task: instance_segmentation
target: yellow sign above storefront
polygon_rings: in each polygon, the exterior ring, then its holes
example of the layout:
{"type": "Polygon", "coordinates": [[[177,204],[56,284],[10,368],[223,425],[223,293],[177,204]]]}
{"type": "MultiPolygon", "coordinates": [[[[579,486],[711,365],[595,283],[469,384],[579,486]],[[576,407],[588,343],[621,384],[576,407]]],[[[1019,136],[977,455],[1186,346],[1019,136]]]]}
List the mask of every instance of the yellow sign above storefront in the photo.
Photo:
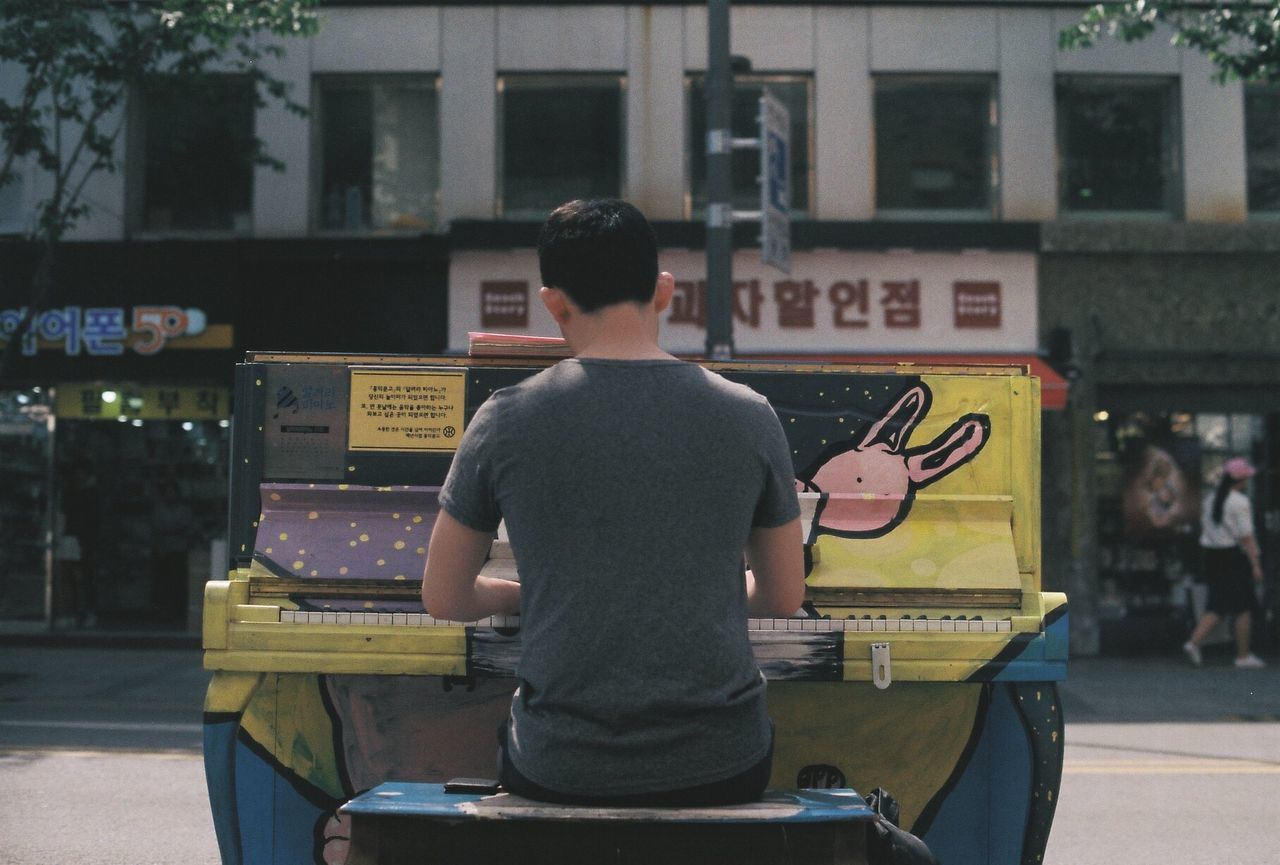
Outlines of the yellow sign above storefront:
{"type": "Polygon", "coordinates": [[[55,414],[59,419],[82,420],[220,420],[230,417],[230,389],[217,387],[148,385],[140,386],[93,382],[89,383],[65,383],[56,387],[54,403],[55,414]]]}

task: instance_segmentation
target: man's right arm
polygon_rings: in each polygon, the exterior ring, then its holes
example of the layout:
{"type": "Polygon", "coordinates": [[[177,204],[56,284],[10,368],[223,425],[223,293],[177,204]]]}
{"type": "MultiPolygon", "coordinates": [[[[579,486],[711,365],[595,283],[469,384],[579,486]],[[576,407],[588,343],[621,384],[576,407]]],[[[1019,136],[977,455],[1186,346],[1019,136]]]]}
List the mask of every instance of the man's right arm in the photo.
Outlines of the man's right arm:
{"type": "Polygon", "coordinates": [[[800,519],[796,518],[780,526],[771,528],[753,527],[748,538],[746,552],[749,569],[746,574],[747,607],[749,615],[768,617],[790,617],[800,608],[804,600],[804,559],[800,519]]]}

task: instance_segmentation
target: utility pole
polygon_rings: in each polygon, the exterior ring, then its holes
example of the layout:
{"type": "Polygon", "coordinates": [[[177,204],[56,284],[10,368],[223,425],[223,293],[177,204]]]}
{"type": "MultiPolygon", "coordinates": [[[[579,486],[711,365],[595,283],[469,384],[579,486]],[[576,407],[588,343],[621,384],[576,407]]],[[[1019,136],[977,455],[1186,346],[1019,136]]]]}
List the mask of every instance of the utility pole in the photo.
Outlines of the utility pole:
{"type": "Polygon", "coordinates": [[[712,360],[729,360],[734,354],[732,311],[732,200],[731,163],[733,145],[731,127],[732,74],[731,69],[729,0],[708,0],[708,71],[706,83],[707,113],[706,163],[707,167],[706,264],[707,283],[706,296],[706,356],[712,360]]]}

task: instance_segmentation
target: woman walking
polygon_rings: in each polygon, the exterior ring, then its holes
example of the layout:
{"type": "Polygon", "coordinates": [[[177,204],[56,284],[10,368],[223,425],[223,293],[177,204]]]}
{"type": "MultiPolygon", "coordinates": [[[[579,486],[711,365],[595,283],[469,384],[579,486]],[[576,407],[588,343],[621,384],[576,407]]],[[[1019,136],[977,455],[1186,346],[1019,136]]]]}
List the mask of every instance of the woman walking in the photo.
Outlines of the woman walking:
{"type": "Polygon", "coordinates": [[[1232,616],[1236,648],[1235,667],[1249,669],[1265,667],[1265,663],[1250,651],[1252,612],[1258,608],[1254,584],[1263,581],[1259,546],[1254,536],[1253,518],[1250,501],[1243,491],[1256,470],[1246,459],[1237,457],[1226,461],[1221,478],[1214,492],[1205,497],[1201,514],[1202,531],[1200,539],[1205,578],[1209,586],[1207,608],[1183,648],[1191,662],[1199,667],[1202,661],[1200,645],[1223,617],[1232,616]]]}

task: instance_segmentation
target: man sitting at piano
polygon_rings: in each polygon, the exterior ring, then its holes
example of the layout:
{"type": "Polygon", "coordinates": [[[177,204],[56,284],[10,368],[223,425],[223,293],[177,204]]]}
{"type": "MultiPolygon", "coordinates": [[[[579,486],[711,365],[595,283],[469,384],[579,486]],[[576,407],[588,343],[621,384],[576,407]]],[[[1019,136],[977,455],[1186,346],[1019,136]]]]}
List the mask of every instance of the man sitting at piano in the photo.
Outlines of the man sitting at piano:
{"type": "Polygon", "coordinates": [[[442,508],[431,537],[422,591],[424,606],[435,616],[460,621],[520,612],[523,648],[510,718],[499,734],[500,778],[508,791],[544,801],[593,804],[723,804],[756,800],[767,786],[774,737],[765,702],[765,682],[750,651],[747,616],[792,616],[803,601],[803,551],[790,451],[776,414],[761,395],[663,351],[658,344],[659,318],[674,294],[673,275],[658,272],[656,238],[644,215],[624,201],[569,201],[550,214],[538,241],[542,299],[575,355],[517,385],[497,391],[482,405],[466,430],[439,498],[442,508]],[[478,576],[502,518],[518,565],[520,583],[478,576]]]}

